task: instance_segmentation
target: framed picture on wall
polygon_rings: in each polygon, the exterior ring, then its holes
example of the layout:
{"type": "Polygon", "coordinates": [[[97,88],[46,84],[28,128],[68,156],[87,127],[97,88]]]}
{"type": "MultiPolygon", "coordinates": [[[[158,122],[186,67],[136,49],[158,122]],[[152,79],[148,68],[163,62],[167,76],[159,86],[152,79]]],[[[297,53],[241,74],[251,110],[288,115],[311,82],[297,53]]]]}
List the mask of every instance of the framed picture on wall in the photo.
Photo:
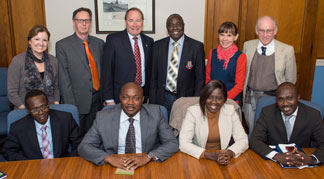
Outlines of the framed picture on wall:
{"type": "Polygon", "coordinates": [[[151,34],[155,33],[155,0],[95,0],[96,30],[96,34],[103,34],[115,32],[124,30],[126,28],[125,25],[124,17],[127,10],[133,7],[139,8],[143,13],[144,17],[143,32],[151,34]]]}

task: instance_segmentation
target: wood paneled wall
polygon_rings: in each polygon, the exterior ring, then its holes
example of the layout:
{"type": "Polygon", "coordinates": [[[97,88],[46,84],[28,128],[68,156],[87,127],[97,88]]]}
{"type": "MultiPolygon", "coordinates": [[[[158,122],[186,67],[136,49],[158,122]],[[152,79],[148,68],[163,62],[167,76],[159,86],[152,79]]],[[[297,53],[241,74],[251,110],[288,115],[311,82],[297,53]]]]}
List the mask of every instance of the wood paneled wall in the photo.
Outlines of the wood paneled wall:
{"type": "Polygon", "coordinates": [[[12,57],[26,50],[28,45],[27,38],[29,30],[36,24],[42,25],[46,24],[44,0],[1,0],[0,25],[0,32],[2,36],[0,39],[0,67],[6,67],[11,63],[12,57]]]}

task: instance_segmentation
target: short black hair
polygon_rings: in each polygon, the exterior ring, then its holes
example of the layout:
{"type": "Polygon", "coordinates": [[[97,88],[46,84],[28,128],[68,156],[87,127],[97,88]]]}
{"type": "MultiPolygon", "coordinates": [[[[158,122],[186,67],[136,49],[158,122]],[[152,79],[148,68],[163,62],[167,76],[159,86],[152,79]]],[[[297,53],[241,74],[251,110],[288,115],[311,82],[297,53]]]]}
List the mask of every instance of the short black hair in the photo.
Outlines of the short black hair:
{"type": "Polygon", "coordinates": [[[142,11],[138,8],[137,7],[133,7],[131,8],[126,11],[124,19],[127,20],[128,14],[130,11],[137,11],[141,14],[142,18],[142,20],[144,20],[144,16],[142,11]]]}
{"type": "Polygon", "coordinates": [[[45,98],[47,103],[49,102],[46,94],[42,91],[38,89],[34,89],[30,91],[26,94],[25,99],[25,107],[28,108],[28,102],[27,104],[28,99],[34,97],[43,95],[45,98]]]}
{"type": "Polygon", "coordinates": [[[166,26],[168,26],[168,23],[172,18],[177,17],[181,20],[183,25],[184,25],[184,22],[182,17],[181,16],[181,15],[175,13],[173,14],[172,14],[168,17],[166,22],[166,26]]]}
{"type": "Polygon", "coordinates": [[[208,98],[215,89],[219,88],[221,91],[225,100],[224,102],[226,102],[227,98],[227,89],[224,83],[220,80],[211,80],[204,86],[201,92],[199,102],[201,111],[205,117],[205,110],[206,102],[208,98]]]}
{"type": "Polygon", "coordinates": [[[77,9],[73,12],[72,20],[73,19],[74,19],[77,13],[81,12],[82,11],[88,12],[88,13],[90,17],[91,20],[92,18],[92,11],[88,8],[81,7],[77,9]]]}

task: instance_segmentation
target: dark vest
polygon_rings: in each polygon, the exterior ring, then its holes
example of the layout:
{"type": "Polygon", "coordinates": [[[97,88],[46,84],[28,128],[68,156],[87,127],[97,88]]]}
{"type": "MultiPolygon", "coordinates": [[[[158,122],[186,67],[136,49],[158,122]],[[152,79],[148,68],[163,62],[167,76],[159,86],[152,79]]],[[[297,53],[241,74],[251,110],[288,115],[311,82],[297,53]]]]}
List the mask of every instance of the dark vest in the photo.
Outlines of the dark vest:
{"type": "MultiPolygon", "coordinates": [[[[219,60],[217,57],[217,49],[214,49],[212,52],[211,63],[211,80],[221,80],[225,85],[227,89],[227,91],[231,90],[234,86],[235,85],[236,73],[236,69],[237,61],[239,57],[239,56],[243,53],[238,50],[230,59],[226,70],[223,69],[224,61],[225,60],[219,60]]],[[[241,104],[241,94],[240,94],[233,100],[238,101],[239,101],[239,104],[241,104]]]]}

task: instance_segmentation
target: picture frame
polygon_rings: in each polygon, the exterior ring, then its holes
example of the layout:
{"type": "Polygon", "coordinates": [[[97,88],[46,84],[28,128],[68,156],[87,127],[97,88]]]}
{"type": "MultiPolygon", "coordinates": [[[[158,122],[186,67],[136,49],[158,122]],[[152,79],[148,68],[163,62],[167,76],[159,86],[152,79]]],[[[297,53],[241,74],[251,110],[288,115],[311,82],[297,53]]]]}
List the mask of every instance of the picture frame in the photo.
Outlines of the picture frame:
{"type": "Polygon", "coordinates": [[[96,29],[96,34],[108,34],[124,30],[126,28],[125,23],[124,17],[127,10],[133,7],[137,7],[142,11],[144,16],[143,33],[151,34],[155,34],[155,0],[95,0],[95,7],[96,29]]]}

